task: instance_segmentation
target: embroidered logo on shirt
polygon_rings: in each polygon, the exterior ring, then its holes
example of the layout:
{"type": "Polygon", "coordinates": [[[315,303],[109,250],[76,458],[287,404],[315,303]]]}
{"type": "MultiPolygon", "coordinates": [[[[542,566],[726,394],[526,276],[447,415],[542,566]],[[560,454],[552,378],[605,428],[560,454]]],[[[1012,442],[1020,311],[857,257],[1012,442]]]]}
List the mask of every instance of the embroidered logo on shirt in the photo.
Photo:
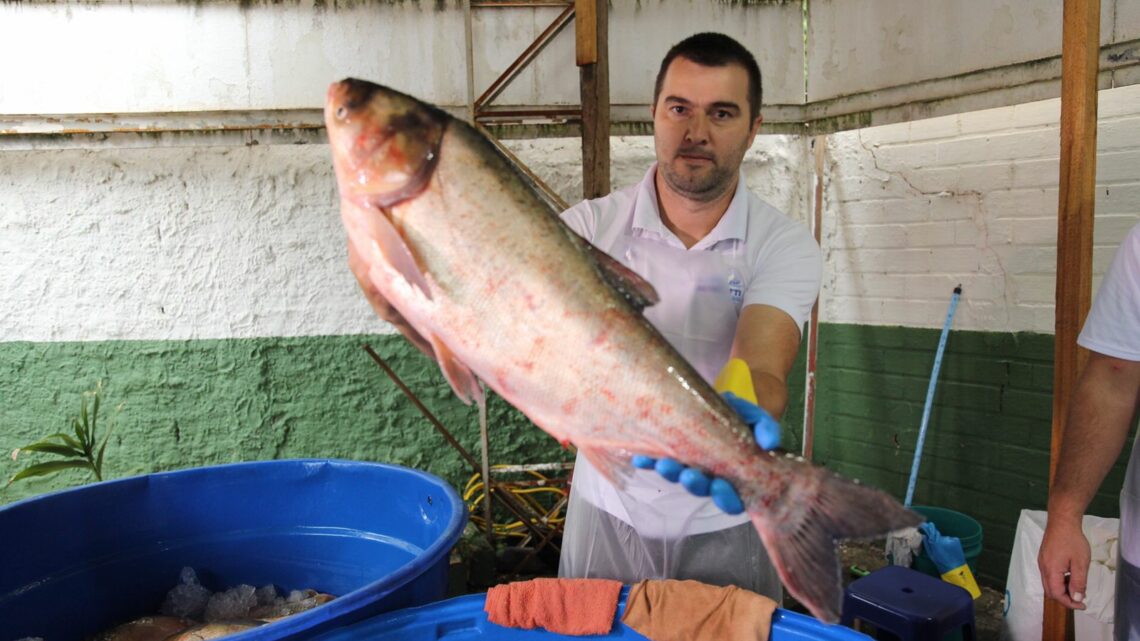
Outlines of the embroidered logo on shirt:
{"type": "Polygon", "coordinates": [[[728,285],[729,294],[734,303],[738,304],[742,303],[744,290],[743,282],[735,272],[731,276],[728,285]]]}

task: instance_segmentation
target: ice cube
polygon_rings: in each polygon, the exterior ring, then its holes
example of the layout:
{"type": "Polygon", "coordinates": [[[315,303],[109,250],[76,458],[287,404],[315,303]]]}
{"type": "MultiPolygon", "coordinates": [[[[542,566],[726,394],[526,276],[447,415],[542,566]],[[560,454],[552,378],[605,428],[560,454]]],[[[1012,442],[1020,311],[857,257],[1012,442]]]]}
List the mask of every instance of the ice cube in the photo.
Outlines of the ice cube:
{"type": "Polygon", "coordinates": [[[242,584],[222,592],[216,593],[210,598],[205,608],[204,621],[211,622],[243,619],[248,617],[249,611],[257,605],[256,590],[252,585],[242,584]]]}
{"type": "Polygon", "coordinates": [[[257,589],[255,594],[257,603],[258,606],[272,605],[277,601],[278,597],[276,587],[270,584],[257,589]]]}
{"type": "Polygon", "coordinates": [[[160,609],[160,614],[195,619],[200,619],[212,594],[210,590],[200,585],[193,569],[185,566],[180,573],[181,582],[168,592],[160,609]]]}

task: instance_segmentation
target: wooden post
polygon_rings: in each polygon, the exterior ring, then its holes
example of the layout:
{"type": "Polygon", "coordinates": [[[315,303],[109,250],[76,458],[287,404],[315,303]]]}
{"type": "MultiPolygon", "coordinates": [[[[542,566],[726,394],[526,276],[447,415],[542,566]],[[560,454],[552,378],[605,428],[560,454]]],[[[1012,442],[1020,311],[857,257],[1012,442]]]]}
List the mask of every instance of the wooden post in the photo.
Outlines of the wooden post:
{"type": "MultiPolygon", "coordinates": [[[[1055,344],[1050,485],[1055,474],[1065,421],[1068,414],[1070,397],[1088,353],[1077,348],[1076,339],[1090,306],[1091,292],[1092,235],[1094,222],[1097,107],[1097,82],[1099,51],[1100,0],[1064,0],[1063,28],[1057,271],[1055,313],[1055,344]]],[[[1046,598],[1043,621],[1043,641],[1066,641],[1074,638],[1072,612],[1055,601],[1046,598]]]]}
{"type": "Polygon", "coordinates": [[[473,53],[473,20],[471,0],[464,0],[463,4],[464,14],[464,27],[465,33],[467,105],[469,122],[474,125],[476,119],[473,53]]]}
{"type": "Polygon", "coordinates": [[[610,116],[608,70],[608,0],[575,0],[576,26],[576,60],[580,68],[582,117],[583,183],[583,197],[596,198],[610,193],[610,148],[609,144],[610,116]]]}

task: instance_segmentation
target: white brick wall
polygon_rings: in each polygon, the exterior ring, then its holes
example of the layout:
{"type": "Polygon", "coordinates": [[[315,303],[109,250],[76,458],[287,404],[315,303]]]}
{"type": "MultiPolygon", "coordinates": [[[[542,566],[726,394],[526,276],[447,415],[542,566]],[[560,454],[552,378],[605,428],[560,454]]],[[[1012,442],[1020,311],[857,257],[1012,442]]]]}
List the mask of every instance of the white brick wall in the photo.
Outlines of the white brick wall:
{"type": "MultiPolygon", "coordinates": [[[[953,286],[961,282],[964,291],[953,326],[970,330],[1053,332],[1059,164],[1059,99],[830,135],[821,245],[826,255],[825,281],[821,299],[822,322],[938,327],[943,324],[953,286]]],[[[1094,236],[1094,290],[1124,234],[1140,219],[1140,86],[1101,91],[1099,98],[1096,222],[1094,236]]]]}
{"type": "MultiPolygon", "coordinates": [[[[343,244],[327,147],[314,145],[225,148],[116,149],[0,152],[0,289],[8,305],[0,305],[0,336],[5,340],[181,339],[214,337],[353,333],[380,330],[343,264],[343,244]]],[[[965,291],[955,328],[1052,333],[1058,166],[1057,100],[828,136],[822,243],[826,257],[821,319],[825,322],[941,327],[952,287],[961,282],[965,291]]],[[[1140,216],[1140,85],[1102,92],[1094,269],[1102,274],[1123,234],[1140,216]]],[[[810,220],[813,158],[806,138],[761,136],[747,155],[744,174],[750,188],[797,220],[810,220]]],[[[580,144],[574,139],[510,142],[512,149],[570,202],[580,195],[580,144]]],[[[639,180],[654,157],[651,137],[613,139],[613,183],[616,188],[639,180]]]]}
{"type": "MultiPolygon", "coordinates": [[[[186,339],[354,334],[391,330],[370,310],[345,264],[344,242],[329,151],[326,145],[271,145],[246,147],[116,148],[110,145],[99,149],[0,151],[0,341],[182,340],[186,339]]],[[[746,156],[745,175],[752,189],[775,205],[804,221],[809,213],[810,168],[804,140],[772,135],[756,143],[746,156]]],[[[571,203],[581,199],[580,141],[572,139],[511,142],[512,148],[571,203]]],[[[614,139],[614,186],[639,181],[653,159],[652,138],[614,139]]]]}

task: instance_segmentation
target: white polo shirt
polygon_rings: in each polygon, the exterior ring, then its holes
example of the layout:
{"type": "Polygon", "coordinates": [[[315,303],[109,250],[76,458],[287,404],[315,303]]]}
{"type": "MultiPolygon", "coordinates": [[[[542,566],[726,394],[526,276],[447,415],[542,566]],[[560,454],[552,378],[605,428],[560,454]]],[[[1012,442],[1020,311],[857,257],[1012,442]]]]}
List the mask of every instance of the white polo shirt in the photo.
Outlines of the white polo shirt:
{"type": "MultiPolygon", "coordinates": [[[[737,311],[744,306],[758,304],[773,306],[787,313],[802,330],[820,290],[822,266],[821,251],[806,227],[748,191],[742,175],[730,205],[719,222],[709,234],[689,249],[662,222],[658,210],[655,182],[656,162],[640,182],[598,199],[580,202],[563,213],[562,218],[570,227],[597,247],[637,272],[639,266],[631,264],[627,239],[630,235],[640,242],[655,243],[677,250],[676,257],[704,252],[715,252],[741,265],[742,292],[738,293],[737,311]]],[[[680,345],[674,344],[708,380],[712,380],[726,361],[732,343],[730,338],[714,347],[715,354],[690,354],[680,345]],[[701,366],[700,360],[708,360],[715,365],[701,366]]],[[[674,296],[673,288],[694,285],[682,278],[649,278],[661,300],[656,309],[648,308],[646,315],[661,330],[661,323],[655,322],[654,314],[666,307],[674,296]]],[[[700,315],[701,309],[669,310],[671,318],[686,313],[700,315]]],[[[677,274],[683,273],[685,265],[672,265],[677,274]]],[[[699,324],[700,318],[690,319],[699,324]]]]}
{"type": "MultiPolygon", "coordinates": [[[[655,186],[656,164],[652,165],[641,182],[598,199],[581,202],[562,214],[563,221],[594,245],[647,279],[657,292],[661,302],[645,310],[645,315],[710,383],[728,360],[740,310],[746,305],[766,304],[786,312],[802,330],[820,289],[822,265],[820,249],[808,230],[747,190],[742,176],[725,215],[708,235],[689,249],[661,222],[655,186]],[[727,305],[716,296],[730,297],[727,305]],[[716,304],[693,304],[696,299],[716,304]]],[[[651,471],[636,471],[623,493],[605,481],[583,456],[577,458],[574,487],[586,500],[634,526],[644,537],[671,538],[714,531],[749,521],[747,514],[727,516],[707,499],[692,496],[678,484],[670,483],[651,471]]]]}
{"type": "MultiPolygon", "coordinates": [[[[1130,231],[1116,253],[1109,269],[1105,276],[1077,341],[1079,345],[1095,352],[1130,361],[1140,361],[1140,224],[1136,224],[1130,231]]],[[[1120,548],[1121,554],[1131,565],[1140,565],[1140,492],[1140,436],[1132,448],[1121,496],[1121,533],[1120,548]]]]}

